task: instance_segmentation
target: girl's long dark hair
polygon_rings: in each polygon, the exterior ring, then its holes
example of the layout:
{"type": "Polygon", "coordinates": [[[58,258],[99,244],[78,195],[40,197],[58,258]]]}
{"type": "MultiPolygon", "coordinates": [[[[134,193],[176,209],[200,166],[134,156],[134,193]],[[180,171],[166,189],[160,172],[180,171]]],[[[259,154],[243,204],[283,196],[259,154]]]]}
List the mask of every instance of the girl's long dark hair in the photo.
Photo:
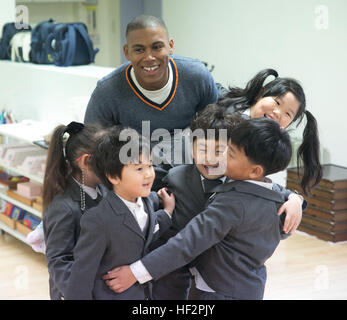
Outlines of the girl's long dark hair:
{"type": "Polygon", "coordinates": [[[101,126],[88,124],[84,125],[80,123],[72,122],[68,126],[60,125],[55,128],[50,141],[46,164],[43,187],[43,205],[44,211],[48,206],[56,195],[64,193],[67,187],[70,176],[80,171],[75,160],[82,155],[86,153],[92,153],[97,141],[97,137],[103,133],[101,126]],[[66,132],[70,135],[65,143],[63,137],[66,132]]]}
{"type": "Polygon", "coordinates": [[[298,166],[302,163],[303,167],[303,173],[301,179],[301,186],[305,194],[310,194],[311,188],[317,185],[320,181],[322,177],[322,168],[319,157],[319,151],[320,145],[317,124],[316,120],[312,114],[306,110],[306,100],[304,92],[297,80],[290,78],[284,78],[278,77],[277,71],[273,69],[264,69],[255,75],[247,84],[245,88],[229,87],[229,92],[219,98],[218,104],[226,108],[230,108],[234,111],[243,111],[248,109],[256,103],[259,98],[271,96],[280,97],[289,92],[293,93],[299,103],[299,109],[292,122],[298,120],[297,127],[306,115],[306,125],[303,134],[303,140],[298,150],[297,156],[298,166]],[[270,76],[276,77],[264,86],[264,82],[270,76]]]}

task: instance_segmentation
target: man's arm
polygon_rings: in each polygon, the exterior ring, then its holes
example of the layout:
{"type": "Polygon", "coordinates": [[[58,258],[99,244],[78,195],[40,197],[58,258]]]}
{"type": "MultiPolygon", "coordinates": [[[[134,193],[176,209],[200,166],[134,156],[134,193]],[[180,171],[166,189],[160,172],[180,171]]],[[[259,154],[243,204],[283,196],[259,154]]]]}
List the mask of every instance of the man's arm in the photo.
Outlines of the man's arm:
{"type": "Polygon", "coordinates": [[[105,127],[108,127],[119,124],[119,117],[117,111],[118,110],[112,98],[113,92],[112,88],[107,85],[103,84],[99,81],[96,88],[94,90],[87,106],[84,118],[84,123],[98,123],[105,127]]]}
{"type": "Polygon", "coordinates": [[[196,111],[199,111],[206,107],[209,104],[217,102],[218,98],[218,90],[215,82],[211,74],[205,66],[204,67],[203,65],[204,71],[199,77],[199,82],[198,82],[202,89],[200,90],[203,90],[203,94],[201,94],[201,100],[198,106],[196,111]]]}

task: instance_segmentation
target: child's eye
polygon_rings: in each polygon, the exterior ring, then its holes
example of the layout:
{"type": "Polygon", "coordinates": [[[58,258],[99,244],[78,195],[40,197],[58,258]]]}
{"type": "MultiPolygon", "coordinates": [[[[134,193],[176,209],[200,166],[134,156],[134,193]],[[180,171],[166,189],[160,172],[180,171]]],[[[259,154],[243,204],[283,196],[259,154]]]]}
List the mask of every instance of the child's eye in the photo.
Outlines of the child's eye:
{"type": "Polygon", "coordinates": [[[135,170],[140,171],[144,170],[143,169],[142,167],[139,167],[135,170]]]}
{"type": "Polygon", "coordinates": [[[279,101],[276,99],[273,100],[275,101],[277,105],[280,105],[279,101]]]}

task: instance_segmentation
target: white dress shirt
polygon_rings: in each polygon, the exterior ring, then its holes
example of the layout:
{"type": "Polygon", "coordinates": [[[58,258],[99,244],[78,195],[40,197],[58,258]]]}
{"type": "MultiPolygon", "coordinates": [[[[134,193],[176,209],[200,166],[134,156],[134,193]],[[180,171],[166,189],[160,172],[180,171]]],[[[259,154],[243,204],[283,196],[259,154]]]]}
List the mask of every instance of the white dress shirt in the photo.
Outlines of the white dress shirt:
{"type": "Polygon", "coordinates": [[[133,215],[139,226],[142,232],[146,226],[148,218],[148,214],[146,212],[144,208],[144,205],[141,197],[137,198],[136,202],[132,202],[124,199],[118,195],[117,195],[125,204],[133,215]]]}

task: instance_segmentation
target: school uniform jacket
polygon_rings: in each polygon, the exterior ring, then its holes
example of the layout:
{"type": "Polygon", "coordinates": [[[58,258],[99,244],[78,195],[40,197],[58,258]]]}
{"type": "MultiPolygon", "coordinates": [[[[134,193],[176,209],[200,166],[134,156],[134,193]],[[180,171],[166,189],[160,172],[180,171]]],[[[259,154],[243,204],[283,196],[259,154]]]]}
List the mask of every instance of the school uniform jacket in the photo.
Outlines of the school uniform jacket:
{"type": "MultiPolygon", "coordinates": [[[[80,188],[78,184],[71,178],[68,186],[65,192],[61,195],[57,195],[43,214],[43,221],[44,235],[46,246],[46,258],[49,274],[50,296],[52,300],[60,300],[65,292],[73,261],[73,251],[80,233],[80,219],[83,213],[80,208],[81,203],[80,188]]],[[[98,204],[86,192],[85,197],[86,210],[98,204]]],[[[104,196],[107,192],[106,187],[100,188],[104,196]]]]}
{"type": "Polygon", "coordinates": [[[197,257],[195,268],[196,267],[209,287],[218,293],[238,299],[262,299],[266,280],[266,269],[264,263],[273,253],[279,243],[280,239],[286,237],[282,229],[284,215],[278,216],[277,211],[285,200],[284,196],[279,192],[262,187],[246,181],[233,181],[219,186],[215,189],[216,193],[213,200],[205,210],[190,221],[186,227],[164,245],[140,259],[148,271],[155,280],[172,271],[190,262],[197,257]]]}
{"type": "Polygon", "coordinates": [[[142,258],[149,250],[149,243],[160,236],[160,233],[169,227],[171,223],[171,219],[164,210],[155,211],[159,206],[159,202],[156,193],[151,193],[149,197],[143,198],[145,210],[148,214],[147,230],[146,234],[143,233],[133,215],[123,201],[113,192],[109,192],[107,196],[102,200],[98,206],[87,211],[83,216],[81,220],[81,233],[77,244],[74,251],[75,262],[72,268],[69,284],[65,299],[75,299],[122,300],[137,299],[142,300],[146,298],[145,293],[144,286],[137,283],[124,292],[119,294],[109,289],[102,277],[102,276],[115,267],[130,264],[142,258]]]}

